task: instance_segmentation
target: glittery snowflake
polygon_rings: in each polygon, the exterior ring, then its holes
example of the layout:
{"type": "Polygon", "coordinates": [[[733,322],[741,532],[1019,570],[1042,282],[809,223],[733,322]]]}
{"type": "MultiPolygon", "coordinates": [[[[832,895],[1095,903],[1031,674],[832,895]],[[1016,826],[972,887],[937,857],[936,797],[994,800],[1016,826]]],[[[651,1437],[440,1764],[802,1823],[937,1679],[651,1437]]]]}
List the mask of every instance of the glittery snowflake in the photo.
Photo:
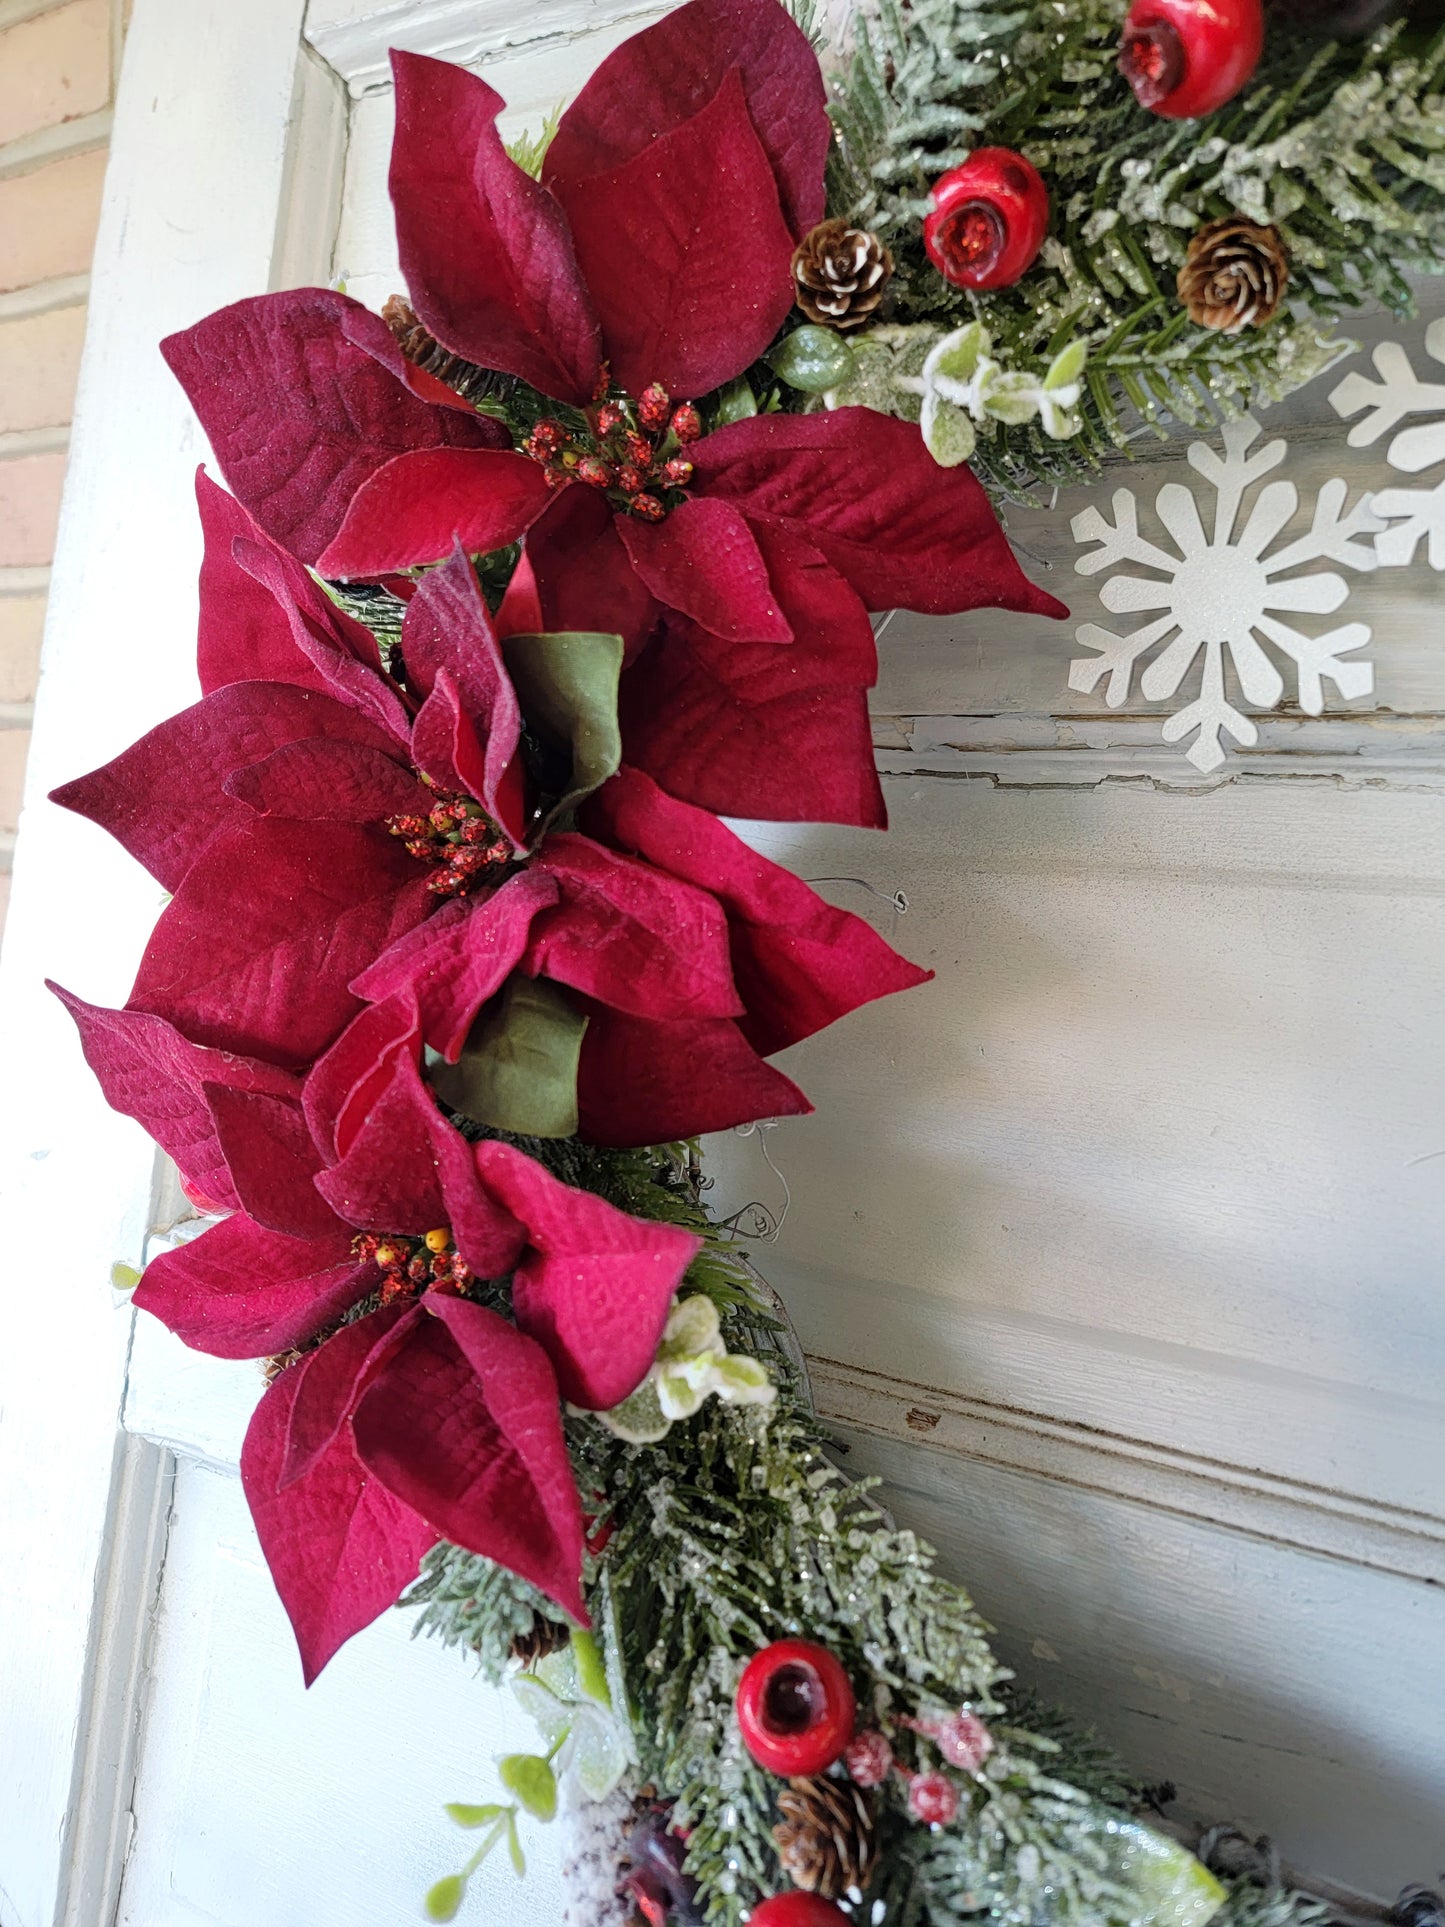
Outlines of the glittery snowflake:
{"type": "MultiPolygon", "coordinates": [[[[1397,342],[1384,342],[1375,349],[1373,359],[1379,382],[1357,371],[1345,377],[1331,393],[1331,403],[1343,418],[1362,415],[1347,436],[1351,447],[1369,447],[1411,415],[1435,415],[1437,419],[1402,429],[1392,439],[1385,457],[1392,468],[1411,476],[1445,463],[1445,382],[1428,382],[1417,377],[1407,351],[1397,342]]],[[[1432,486],[1384,489],[1374,497],[1375,512],[1392,524],[1376,540],[1379,563],[1390,568],[1411,564],[1423,541],[1431,567],[1445,572],[1445,480],[1444,476],[1432,486]]],[[[1432,323],[1425,335],[1425,349],[1434,361],[1445,364],[1445,317],[1432,323]]]]}
{"type": "Polygon", "coordinates": [[[1352,656],[1372,639],[1369,627],[1356,622],[1310,637],[1279,616],[1326,615],[1339,609],[1349,594],[1349,583],[1332,569],[1298,573],[1313,562],[1332,561],[1365,572],[1378,565],[1371,537],[1383,528],[1366,496],[1347,512],[1347,483],[1332,478],[1319,489],[1309,530],[1273,549],[1300,505],[1297,487],[1281,479],[1257,488],[1288,454],[1282,439],[1254,449],[1262,428],[1246,416],[1223,428],[1223,456],[1203,442],[1190,446],[1187,461],[1213,492],[1212,528],[1208,530],[1192,489],[1174,481],[1160,488],[1153,507],[1173,550],[1149,539],[1140,531],[1138,506],[1132,491],[1115,492],[1112,525],[1095,506],[1080,513],[1071,524],[1076,542],[1100,545],[1076,563],[1078,573],[1091,576],[1125,563],[1139,564],[1155,575],[1113,574],[1102,586],[1100,600],[1111,613],[1164,612],[1124,637],[1090,622],[1077,630],[1076,641],[1099,652],[1071,663],[1069,688],[1088,695],[1108,676],[1105,701],[1115,709],[1128,699],[1135,667],[1157,650],[1142,669],[1138,687],[1148,701],[1176,696],[1196,661],[1202,661],[1199,696],[1168,718],[1161,734],[1169,744],[1194,737],[1187,757],[1203,773],[1213,772],[1227,760],[1221,734],[1247,749],[1259,740],[1255,724],[1231,701],[1226,682],[1226,657],[1243,700],[1256,710],[1274,709],[1286,695],[1285,679],[1265,643],[1292,666],[1298,705],[1309,716],[1323,713],[1325,677],[1346,701],[1362,697],[1373,689],[1373,666],[1352,656]]]}

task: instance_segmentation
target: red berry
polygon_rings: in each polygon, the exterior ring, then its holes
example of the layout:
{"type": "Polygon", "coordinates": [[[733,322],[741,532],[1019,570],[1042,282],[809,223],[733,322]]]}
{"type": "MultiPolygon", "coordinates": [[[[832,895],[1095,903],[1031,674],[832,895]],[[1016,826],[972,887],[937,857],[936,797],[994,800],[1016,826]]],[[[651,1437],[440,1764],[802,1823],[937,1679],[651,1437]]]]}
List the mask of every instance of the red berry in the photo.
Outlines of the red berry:
{"type": "Polygon", "coordinates": [[[597,415],[597,431],[600,436],[607,436],[623,425],[626,420],[626,409],[614,399],[600,404],[597,415]]]}
{"type": "Polygon", "coordinates": [[[673,434],[679,442],[685,445],[698,439],[702,432],[702,421],[698,410],[690,402],[677,407],[671,418],[670,426],[673,434]]]}
{"type": "Polygon", "coordinates": [[[579,462],[575,471],[577,479],[594,488],[605,489],[612,485],[615,476],[609,464],[595,456],[588,456],[579,462]]]}
{"type": "Polygon", "coordinates": [[[634,495],[629,499],[628,506],[632,513],[642,519],[651,522],[659,522],[665,517],[666,511],[663,503],[655,496],[645,491],[634,495]]]}
{"type": "Polygon", "coordinates": [[[626,461],[646,472],[650,469],[654,454],[651,443],[643,436],[634,431],[627,434],[623,444],[626,461]]]}
{"type": "Polygon", "coordinates": [[[630,463],[626,463],[620,467],[617,473],[617,486],[629,494],[637,494],[643,490],[646,479],[644,470],[630,463]]]}
{"type": "Polygon", "coordinates": [[[972,1775],[977,1775],[994,1748],[993,1738],[986,1725],[974,1715],[965,1711],[933,1724],[927,1729],[946,1762],[972,1775]]]}
{"type": "Polygon", "coordinates": [[[672,402],[666,390],[660,384],[654,383],[645,388],[638,402],[638,415],[644,427],[653,430],[661,429],[667,422],[672,402]]]}
{"type": "Polygon", "coordinates": [[[1048,229],[1050,203],[1047,185],[1032,164],[1013,150],[998,147],[977,149],[963,165],[946,173],[933,186],[930,212],[924,217],[922,233],[926,252],[941,275],[954,285],[982,291],[1015,285],[1035,262],[1048,229]]]}
{"type": "Polygon", "coordinates": [[[880,1785],[887,1779],[893,1765],[892,1750],[885,1736],[877,1730],[868,1730],[856,1736],[845,1750],[843,1757],[846,1769],[851,1779],[860,1786],[869,1787],[880,1785]]]}
{"type": "Polygon", "coordinates": [[[959,1804],[959,1794],[952,1781],[944,1773],[919,1773],[911,1777],[908,1784],[908,1805],[915,1818],[925,1825],[947,1825],[955,1818],[959,1804]]]}
{"type": "Polygon", "coordinates": [[[661,472],[663,481],[670,487],[685,487],[694,474],[694,464],[684,457],[673,457],[665,463],[661,472]]]}
{"type": "Polygon", "coordinates": [[[815,1643],[786,1639],[764,1648],[748,1663],[737,1690],[736,1710],[743,1741],[758,1763],[778,1775],[807,1777],[821,1773],[836,1761],[852,1736],[855,1713],[854,1695],[846,1672],[833,1654],[815,1643]]]}
{"type": "Polygon", "coordinates": [[[749,1915],[749,1927],[841,1927],[849,1927],[850,1918],[831,1902],[814,1893],[799,1891],[767,1898],[749,1915]]]}
{"type": "Polygon", "coordinates": [[[1213,113],[1241,91],[1257,67],[1264,46],[1264,14],[1262,0],[1135,0],[1126,20],[1118,64],[1142,105],[1157,116],[1188,120],[1213,113]]]}
{"type": "Polygon", "coordinates": [[[571,477],[566,468],[556,464],[548,464],[544,471],[544,478],[547,486],[552,489],[558,489],[570,481],[571,477]]]}

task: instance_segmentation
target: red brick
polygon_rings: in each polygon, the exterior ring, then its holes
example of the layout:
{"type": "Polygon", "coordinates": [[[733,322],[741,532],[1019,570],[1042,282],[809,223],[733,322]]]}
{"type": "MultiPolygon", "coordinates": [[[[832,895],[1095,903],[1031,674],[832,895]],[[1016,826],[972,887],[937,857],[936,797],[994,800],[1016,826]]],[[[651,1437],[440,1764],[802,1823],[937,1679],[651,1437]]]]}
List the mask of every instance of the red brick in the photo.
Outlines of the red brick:
{"type": "Polygon", "coordinates": [[[45,596],[0,597],[0,703],[18,703],[34,700],[46,604],[45,596]]]}
{"type": "Polygon", "coordinates": [[[41,168],[0,181],[0,291],[16,288],[89,269],[100,208],[107,152],[99,149],[59,159],[41,168]]]}
{"type": "Polygon", "coordinates": [[[111,0],[75,0],[0,32],[0,144],[100,110],[108,104],[111,87],[111,0]]]}
{"type": "Polygon", "coordinates": [[[0,322],[0,432],[63,425],[70,421],[88,310],[82,304],[47,313],[0,322]]]}
{"type": "Polygon", "coordinates": [[[0,566],[42,566],[51,562],[66,463],[64,450],[0,460],[0,566]]]}
{"type": "Polygon", "coordinates": [[[15,834],[18,823],[25,765],[30,741],[29,729],[0,729],[0,836],[15,834]]]}

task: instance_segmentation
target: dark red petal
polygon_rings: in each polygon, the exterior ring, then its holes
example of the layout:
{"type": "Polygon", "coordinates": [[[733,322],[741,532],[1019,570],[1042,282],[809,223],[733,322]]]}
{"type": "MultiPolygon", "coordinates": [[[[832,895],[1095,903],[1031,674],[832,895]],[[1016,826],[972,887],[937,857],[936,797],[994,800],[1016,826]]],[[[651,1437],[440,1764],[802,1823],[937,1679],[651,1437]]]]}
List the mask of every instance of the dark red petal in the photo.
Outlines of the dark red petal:
{"type": "Polygon", "coordinates": [[[739,1026],[757,1051],[768,1056],[810,1035],[863,1004],[929,980],[933,974],[901,959],[867,922],[824,901],[801,879],[752,850],[711,814],[674,800],[638,771],[626,769],[603,788],[588,810],[591,826],[671,873],[705,884],[723,906],[728,919],[734,975],[748,1011],[739,1026]]]}
{"type": "Polygon", "coordinates": [[[518,1326],[544,1346],[556,1372],[562,1395],[571,1403],[592,1410],[608,1410],[636,1389],[653,1362],[673,1297],[703,1240],[679,1228],[633,1218],[590,1192],[569,1187],[513,1146],[493,1141],[476,1145],[476,1158],[487,1184],[525,1226],[529,1247],[513,1277],[513,1308],[518,1326]]]}
{"type": "Polygon", "coordinates": [[[707,104],[614,169],[556,183],[572,227],[579,261],[600,316],[605,350],[614,380],[634,394],[659,381],[673,397],[697,397],[739,374],[766,350],[794,303],[790,264],[794,240],[779,204],[777,182],[749,114],[739,73],[733,67],[707,104]]]}
{"type": "Polygon", "coordinates": [[[287,1485],[310,1472],[334,1445],[363,1389],[390,1352],[405,1340],[420,1315],[408,1304],[381,1307],[343,1327],[286,1370],[294,1374],[293,1393],[278,1485],[287,1485]]]}
{"type": "Polygon", "coordinates": [[[51,800],[102,825],[170,891],[175,891],[198,854],[219,830],[244,824],[252,812],[226,793],[224,786],[232,772],[268,756],[276,747],[323,735],[334,736],[342,743],[386,746],[386,737],[353,711],[323,695],[276,683],[233,683],[155,727],[107,765],[54,791],[51,800]]]}
{"type": "Polygon", "coordinates": [[[437,562],[459,546],[468,554],[484,554],[518,540],[551,499],[541,467],[515,451],[435,449],[401,456],[378,471],[358,489],[335,536],[320,559],[320,568],[330,577],[371,579],[389,572],[437,562]]]}
{"type": "Polygon", "coordinates": [[[244,1210],[252,1220],[270,1230],[297,1237],[324,1239],[332,1237],[338,1218],[315,1187],[322,1162],[306,1122],[298,1093],[289,1097],[233,1089],[208,1082],[203,1091],[214,1115],[217,1137],[244,1210]]]}
{"type": "Polygon", "coordinates": [[[484,1001],[496,993],[523,956],[535,917],[559,899],[558,882],[535,866],[513,878],[480,903],[458,900],[400,939],[355,979],[352,988],[374,1003],[404,993],[416,1000],[426,1041],[451,1062],[457,1062],[472,1022],[484,1001]]]}
{"type": "Polygon", "coordinates": [[[403,358],[384,323],[348,297],[326,289],[300,289],[239,301],[163,342],[161,351],[192,402],[232,491],[267,532],[305,562],[314,562],[333,537],[357,488],[381,465],[407,450],[440,446],[496,447],[499,425],[476,415],[418,399],[397,369],[403,358]]]}
{"type": "Polygon", "coordinates": [[[484,752],[471,720],[463,709],[461,699],[450,671],[439,670],[437,677],[412,726],[412,755],[415,766],[443,791],[468,794],[480,801],[489,784],[484,752]]]}
{"type": "Polygon", "coordinates": [[[339,1647],[394,1603],[440,1534],[365,1470],[343,1428],[308,1476],[282,1488],[280,1480],[291,1408],[298,1386],[290,1369],[269,1388],[253,1416],[242,1453],[242,1479],[262,1550],[299,1645],[306,1684],[310,1684],[339,1647]]]}
{"type": "Polygon", "coordinates": [[[505,102],[489,85],[457,65],[394,50],[396,125],[390,176],[402,268],[417,315],[444,345],[477,364],[518,376],[545,395],[581,404],[592,399],[601,364],[597,322],[578,269],[566,220],[550,194],[508,157],[495,121],[505,102]]]}
{"type": "Polygon", "coordinates": [[[312,1135],[327,1161],[344,1155],[374,1101],[390,1080],[392,1057],[400,1050],[418,1060],[421,1049],[420,1025],[414,1000],[400,998],[365,1006],[312,1068],[303,1088],[303,1106],[312,1135]]]}
{"type": "Polygon", "coordinates": [[[579,483],[563,488],[526,534],[525,555],[531,566],[541,621],[528,622],[521,611],[509,616],[506,632],[603,633],[622,635],[628,662],[636,655],[653,629],[659,613],[656,602],[635,571],[618,532],[619,521],[603,496],[579,483]]]}
{"type": "Polygon", "coordinates": [[[771,164],[783,209],[795,240],[822,219],[825,209],[823,172],[831,134],[820,67],[805,35],[775,0],[695,0],[630,38],[602,62],[563,118],[547,154],[542,178],[555,187],[615,167],[641,153],[653,139],[696,114],[713,96],[721,73],[738,68],[749,113],[771,164]]]}
{"type": "Polygon", "coordinates": [[[360,1007],[347,985],[364,963],[427,915],[435,901],[415,861],[384,830],[337,824],[320,836],[314,826],[277,819],[253,820],[249,825],[219,833],[192,866],[148,943],[128,1007],[165,1017],[200,1043],[266,1057],[298,1068],[327,1048],[360,1007]]]}
{"type": "MultiPolygon", "coordinates": [[[[255,815],[356,824],[381,821],[391,815],[428,813],[433,796],[390,751],[326,737],[290,743],[255,762],[238,769],[225,779],[224,792],[255,815]]],[[[311,698],[313,704],[326,698],[311,698]]]]}
{"type": "Polygon", "coordinates": [[[581,1510],[564,1440],[555,1379],[543,1349],[494,1312],[460,1298],[432,1295],[409,1340],[390,1357],[357,1404],[352,1423],[358,1457],[390,1490],[429,1519],[453,1543],[494,1560],[538,1587],[576,1619],[588,1623],[580,1583],[582,1552],[581,1510]]]}
{"type": "Polygon", "coordinates": [[[739,1015],[743,1009],[732,979],[725,918],[708,890],[684,883],[649,864],[619,855],[578,834],[549,837],[528,874],[552,877],[560,886],[560,903],[535,915],[522,964],[528,975],[548,977],[618,1009],[645,1017],[674,1019],[739,1015]]]}
{"type": "Polygon", "coordinates": [[[712,634],[731,641],[774,644],[790,642],[794,635],[770,581],[766,563],[745,517],[731,504],[718,499],[687,499],[661,523],[649,524],[635,518],[618,517],[617,530],[638,574],[657,600],[689,617],[712,634]]]}
{"type": "Polygon", "coordinates": [[[591,1004],[577,1079],[581,1137],[602,1145],[625,1147],[664,1143],[763,1119],[809,1113],[813,1108],[801,1091],[755,1052],[736,1023],[725,1018],[656,1023],[591,1004]]]}
{"type": "Polygon", "coordinates": [[[198,672],[203,693],[208,695],[232,681],[271,680],[324,689],[327,683],[311,663],[298,655],[289,621],[271,591],[238,563],[233,550],[238,539],[255,545],[268,539],[240,503],[198,468],[195,489],[205,545],[199,583],[198,672]]]}
{"type": "Polygon", "coordinates": [[[308,1341],[374,1288],[375,1268],[358,1265],[351,1253],[351,1230],[340,1225],[325,1240],[291,1237],[263,1228],[237,1213],[150,1261],[133,1295],[133,1304],[156,1317],[193,1349],[221,1358],[242,1359],[276,1355],[308,1341]]]}
{"type": "Polygon", "coordinates": [[[988,606],[1059,617],[1069,612],[1023,576],[980,483],[966,467],[939,469],[914,425],[867,409],[850,407],[811,415],[761,415],[723,427],[689,448],[698,492],[736,501],[751,517],[776,521],[807,537],[848,580],[872,610],[904,607],[928,613],[955,613],[988,606]]]}
{"type": "Polygon", "coordinates": [[[212,1111],[202,1088],[209,1083],[225,1083],[236,1089],[289,1098],[299,1095],[299,1082],[292,1073],[251,1058],[205,1048],[190,1041],[163,1019],[139,1012],[96,1008],[51,982],[50,987],[76,1022],[85,1056],[110,1106],[136,1119],[174,1160],[192,1186],[227,1209],[235,1209],[240,1202],[217,1137],[212,1111]]]}

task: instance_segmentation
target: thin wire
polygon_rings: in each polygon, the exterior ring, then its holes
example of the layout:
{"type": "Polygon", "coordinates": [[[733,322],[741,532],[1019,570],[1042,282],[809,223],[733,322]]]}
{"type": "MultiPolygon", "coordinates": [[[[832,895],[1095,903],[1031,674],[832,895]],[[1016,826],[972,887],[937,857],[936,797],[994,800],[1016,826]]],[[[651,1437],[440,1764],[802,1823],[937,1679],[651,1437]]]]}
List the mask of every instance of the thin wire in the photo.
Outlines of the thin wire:
{"type": "Polygon", "coordinates": [[[891,894],[879,889],[864,879],[846,876],[825,876],[803,879],[811,885],[828,884],[847,884],[859,888],[891,908],[893,917],[889,933],[890,939],[897,935],[897,922],[899,917],[908,913],[911,904],[906,894],[900,889],[891,894]]]}
{"type": "Polygon", "coordinates": [[[775,1243],[779,1240],[791,1207],[791,1191],[787,1179],[772,1157],[767,1140],[767,1132],[775,1127],[774,1121],[758,1121],[735,1127],[735,1134],[742,1139],[756,1135],[764,1161],[780,1185],[784,1197],[781,1214],[775,1214],[760,1202],[754,1201],[734,1215],[733,1224],[750,1210],[754,1214],[755,1229],[749,1234],[764,1242],[775,1243]]]}

